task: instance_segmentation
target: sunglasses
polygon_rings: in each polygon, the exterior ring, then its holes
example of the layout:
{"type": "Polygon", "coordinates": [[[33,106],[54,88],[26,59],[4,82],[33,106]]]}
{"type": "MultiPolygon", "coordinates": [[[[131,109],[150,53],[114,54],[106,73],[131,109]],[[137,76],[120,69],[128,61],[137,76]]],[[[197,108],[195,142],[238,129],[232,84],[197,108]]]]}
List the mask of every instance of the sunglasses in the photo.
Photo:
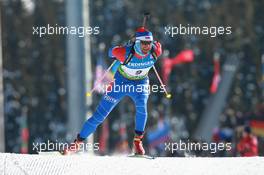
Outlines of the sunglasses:
{"type": "Polygon", "coordinates": [[[141,44],[145,45],[149,45],[153,42],[151,41],[141,41],[141,44]]]}

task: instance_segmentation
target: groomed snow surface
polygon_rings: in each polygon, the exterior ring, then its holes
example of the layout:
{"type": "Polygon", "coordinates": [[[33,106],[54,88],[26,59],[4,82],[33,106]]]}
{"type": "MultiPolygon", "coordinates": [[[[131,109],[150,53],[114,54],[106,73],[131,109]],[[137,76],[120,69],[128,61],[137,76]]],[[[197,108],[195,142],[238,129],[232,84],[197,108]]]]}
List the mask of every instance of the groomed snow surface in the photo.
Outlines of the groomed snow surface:
{"type": "Polygon", "coordinates": [[[11,175],[11,174],[18,175],[22,174],[25,175],[30,175],[45,174],[49,175],[56,174],[70,174],[74,175],[78,174],[97,175],[164,175],[162,174],[171,175],[263,175],[264,171],[264,158],[260,157],[246,158],[169,158],[163,157],[152,160],[141,158],[129,158],[125,156],[102,156],[80,155],[67,156],[53,155],[26,155],[20,154],[0,153],[0,174],[11,175]]]}

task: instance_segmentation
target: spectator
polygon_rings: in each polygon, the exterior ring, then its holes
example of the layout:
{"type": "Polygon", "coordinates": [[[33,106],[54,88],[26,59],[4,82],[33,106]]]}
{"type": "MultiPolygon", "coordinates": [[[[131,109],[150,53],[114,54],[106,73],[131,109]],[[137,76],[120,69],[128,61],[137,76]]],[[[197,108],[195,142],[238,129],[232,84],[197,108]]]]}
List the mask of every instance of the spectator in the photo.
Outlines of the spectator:
{"type": "Polygon", "coordinates": [[[237,149],[239,153],[242,157],[245,157],[258,156],[258,142],[257,137],[253,135],[250,127],[248,126],[247,125],[244,129],[242,136],[242,137],[237,145],[237,149]]]}

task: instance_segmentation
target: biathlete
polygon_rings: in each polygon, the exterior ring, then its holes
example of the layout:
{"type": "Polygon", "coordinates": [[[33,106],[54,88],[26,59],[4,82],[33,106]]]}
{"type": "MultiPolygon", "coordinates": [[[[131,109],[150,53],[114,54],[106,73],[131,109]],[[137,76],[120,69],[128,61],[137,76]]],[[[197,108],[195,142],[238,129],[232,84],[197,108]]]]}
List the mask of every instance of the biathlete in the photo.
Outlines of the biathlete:
{"type": "MultiPolygon", "coordinates": [[[[148,72],[156,62],[156,58],[160,56],[162,52],[161,44],[157,41],[154,41],[152,33],[144,27],[141,27],[136,30],[135,41],[133,44],[124,46],[117,46],[109,49],[109,56],[112,58],[117,60],[118,68],[114,76],[114,85],[122,86],[126,85],[131,86],[148,86],[149,84],[148,72]]],[[[149,91],[144,88],[142,88],[146,90],[139,91],[131,90],[128,91],[123,89],[117,92],[113,90],[114,88],[109,92],[105,93],[103,97],[92,116],[85,122],[80,132],[77,137],[72,144],[63,151],[63,154],[69,154],[77,152],[85,139],[96,130],[97,126],[102,123],[112,110],[118,103],[123,97],[128,96],[134,101],[135,105],[136,112],[135,121],[135,134],[133,144],[133,150],[135,154],[144,155],[145,151],[143,146],[142,141],[147,120],[147,103],[149,95],[149,91]]]]}

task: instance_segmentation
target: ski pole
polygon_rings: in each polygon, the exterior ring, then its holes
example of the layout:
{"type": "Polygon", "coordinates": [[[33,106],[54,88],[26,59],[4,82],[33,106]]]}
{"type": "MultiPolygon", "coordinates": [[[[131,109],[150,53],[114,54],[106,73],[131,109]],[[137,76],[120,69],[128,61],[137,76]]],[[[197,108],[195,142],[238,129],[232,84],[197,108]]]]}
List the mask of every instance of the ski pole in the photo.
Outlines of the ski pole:
{"type": "Polygon", "coordinates": [[[159,81],[162,86],[163,88],[164,86],[164,91],[166,95],[166,98],[171,98],[171,94],[167,92],[166,88],[159,75],[154,65],[153,64],[153,69],[159,81]]]}
{"type": "Polygon", "coordinates": [[[107,74],[116,62],[116,60],[114,61],[113,62],[104,73],[100,80],[96,81],[94,86],[91,91],[86,93],[86,96],[90,97],[91,96],[93,92],[103,80],[107,74]]]}
{"type": "Polygon", "coordinates": [[[150,13],[149,12],[145,12],[144,15],[143,19],[143,23],[142,26],[145,27],[146,27],[146,24],[148,20],[150,17],[150,13]]]}
{"type": "MultiPolygon", "coordinates": [[[[166,88],[159,75],[154,65],[153,64],[153,69],[159,81],[162,86],[163,88],[164,86],[164,91],[166,95],[166,98],[171,98],[172,96],[171,94],[167,92],[166,88]]],[[[143,27],[145,27],[147,22],[148,21],[150,17],[150,13],[149,12],[145,12],[147,13],[144,13],[143,23],[143,27]]],[[[152,51],[152,56],[153,56],[155,60],[157,60],[157,56],[154,51],[153,53],[152,51]]]]}

